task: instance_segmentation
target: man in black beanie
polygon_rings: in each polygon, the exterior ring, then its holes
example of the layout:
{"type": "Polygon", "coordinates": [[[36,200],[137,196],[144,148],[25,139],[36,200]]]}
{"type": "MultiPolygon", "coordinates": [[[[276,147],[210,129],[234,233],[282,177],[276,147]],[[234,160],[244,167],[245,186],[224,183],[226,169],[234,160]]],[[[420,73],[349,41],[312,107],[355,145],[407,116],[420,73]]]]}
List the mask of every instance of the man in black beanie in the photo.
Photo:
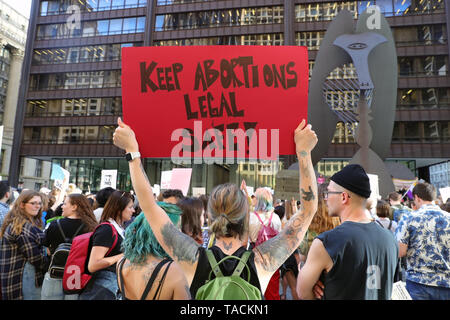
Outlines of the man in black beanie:
{"type": "Polygon", "coordinates": [[[345,167],[331,177],[327,190],[323,195],[327,205],[329,215],[340,217],[341,225],[329,231],[322,233],[313,241],[304,266],[299,266],[299,274],[297,284],[297,293],[301,299],[309,299],[320,298],[334,300],[340,299],[351,300],[381,300],[390,299],[398,260],[398,246],[392,233],[378,224],[369,220],[365,212],[365,204],[371,193],[369,179],[363,168],[355,163],[345,167]]]}

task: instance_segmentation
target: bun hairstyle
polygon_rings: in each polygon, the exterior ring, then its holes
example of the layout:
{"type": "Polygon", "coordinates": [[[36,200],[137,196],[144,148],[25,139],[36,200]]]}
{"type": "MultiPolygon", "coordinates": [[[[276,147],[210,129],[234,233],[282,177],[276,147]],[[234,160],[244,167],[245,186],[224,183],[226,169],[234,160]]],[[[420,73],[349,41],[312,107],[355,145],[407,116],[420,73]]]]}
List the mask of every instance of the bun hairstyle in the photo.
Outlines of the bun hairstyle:
{"type": "Polygon", "coordinates": [[[228,183],[219,185],[213,189],[208,202],[208,211],[211,215],[213,222],[210,228],[211,232],[215,233],[216,238],[221,237],[234,237],[237,235],[240,237],[245,234],[248,229],[248,221],[247,217],[249,212],[249,205],[248,200],[241,190],[235,184],[228,183]]]}

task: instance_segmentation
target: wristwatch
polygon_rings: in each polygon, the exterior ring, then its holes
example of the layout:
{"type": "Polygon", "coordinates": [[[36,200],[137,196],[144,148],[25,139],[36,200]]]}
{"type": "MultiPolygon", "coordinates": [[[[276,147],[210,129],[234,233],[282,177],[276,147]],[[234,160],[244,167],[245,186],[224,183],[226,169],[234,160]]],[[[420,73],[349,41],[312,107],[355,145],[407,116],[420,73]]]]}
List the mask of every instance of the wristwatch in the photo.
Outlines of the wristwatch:
{"type": "Polygon", "coordinates": [[[136,158],[142,157],[141,156],[140,152],[129,152],[131,153],[126,153],[125,157],[127,161],[130,161],[136,158]]]}

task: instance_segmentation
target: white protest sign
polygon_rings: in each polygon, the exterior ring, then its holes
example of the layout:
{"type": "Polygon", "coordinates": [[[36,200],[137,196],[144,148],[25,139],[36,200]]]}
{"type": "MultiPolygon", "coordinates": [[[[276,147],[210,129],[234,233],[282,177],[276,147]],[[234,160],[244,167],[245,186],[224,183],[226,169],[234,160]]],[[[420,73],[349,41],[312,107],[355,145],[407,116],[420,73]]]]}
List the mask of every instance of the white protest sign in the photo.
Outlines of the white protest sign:
{"type": "Polygon", "coordinates": [[[105,187],[110,187],[114,189],[116,189],[117,179],[117,170],[102,170],[101,173],[101,178],[100,189],[107,188],[105,187]]]}
{"type": "Polygon", "coordinates": [[[379,188],[379,184],[378,175],[371,174],[367,174],[369,178],[371,193],[370,198],[372,198],[376,200],[380,199],[379,188]]]}
{"type": "Polygon", "coordinates": [[[192,196],[195,197],[199,197],[201,195],[205,195],[206,193],[206,188],[202,187],[193,187],[192,190],[192,196]]]}
{"type": "Polygon", "coordinates": [[[153,193],[157,196],[159,196],[159,195],[161,191],[160,185],[156,184],[154,184],[153,188],[152,186],[153,193]]]}
{"type": "Polygon", "coordinates": [[[162,171],[161,174],[161,184],[160,188],[161,190],[165,190],[170,189],[170,185],[172,176],[172,171],[162,171]]]}
{"type": "MultiPolygon", "coordinates": [[[[66,190],[68,187],[69,182],[70,172],[66,170],[58,165],[56,165],[59,171],[57,176],[58,178],[54,180],[54,187],[58,188],[60,190],[66,190]]],[[[53,174],[53,168],[52,170],[52,176],[53,174]]]]}
{"type": "Polygon", "coordinates": [[[445,204],[448,198],[450,198],[450,187],[444,187],[446,188],[441,188],[439,189],[442,199],[443,203],[445,204]]]}

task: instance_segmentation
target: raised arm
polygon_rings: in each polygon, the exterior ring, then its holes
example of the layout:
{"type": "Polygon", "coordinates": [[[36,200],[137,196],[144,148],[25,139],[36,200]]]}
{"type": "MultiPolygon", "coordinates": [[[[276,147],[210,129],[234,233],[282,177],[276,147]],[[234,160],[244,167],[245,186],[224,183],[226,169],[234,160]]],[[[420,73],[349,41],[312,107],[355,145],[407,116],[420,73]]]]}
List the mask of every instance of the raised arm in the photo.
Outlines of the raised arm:
{"type": "MultiPolygon", "coordinates": [[[[129,161],[129,167],[132,184],[137,196],[141,208],[144,213],[147,220],[158,241],[165,251],[170,255],[172,259],[179,263],[184,272],[189,285],[191,284],[198,261],[198,249],[199,245],[190,237],[181,232],[171,221],[162,208],[158,206],[154,198],[151,186],[141,162],[140,157],[129,161]]],[[[124,123],[118,118],[118,125],[113,136],[114,145],[128,152],[136,152],[140,150],[134,133],[132,129],[124,123]]]]}
{"type": "Polygon", "coordinates": [[[261,286],[265,288],[273,273],[280,267],[299,245],[303,238],[305,233],[308,228],[317,209],[318,198],[317,197],[317,185],[314,171],[311,159],[311,151],[315,146],[317,142],[317,136],[311,129],[311,125],[305,126],[305,120],[303,120],[295,130],[294,139],[296,146],[296,152],[299,162],[300,193],[302,206],[300,210],[292,217],[280,233],[275,237],[265,242],[252,250],[255,252],[255,263],[260,281],[261,286]]]}

